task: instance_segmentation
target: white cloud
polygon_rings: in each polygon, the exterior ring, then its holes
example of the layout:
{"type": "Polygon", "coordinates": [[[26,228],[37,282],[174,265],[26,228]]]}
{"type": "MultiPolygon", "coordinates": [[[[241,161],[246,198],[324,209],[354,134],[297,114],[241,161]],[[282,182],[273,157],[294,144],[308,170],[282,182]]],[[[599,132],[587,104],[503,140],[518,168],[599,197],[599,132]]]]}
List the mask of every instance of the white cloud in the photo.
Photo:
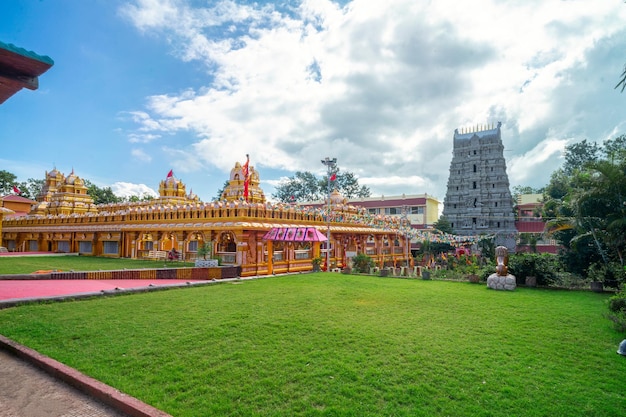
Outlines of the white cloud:
{"type": "Polygon", "coordinates": [[[508,166],[509,179],[512,184],[529,185],[535,188],[540,188],[546,183],[535,183],[534,179],[538,173],[552,173],[557,167],[561,165],[561,159],[562,152],[568,143],[568,140],[556,139],[549,139],[540,142],[533,148],[529,151],[521,155],[514,156],[509,159],[508,166]]]}
{"type": "Polygon", "coordinates": [[[601,104],[619,101],[613,88],[621,69],[626,38],[626,7],[618,2],[600,2],[591,8],[583,1],[476,2],[395,0],[391,2],[356,0],[342,8],[330,0],[305,0],[295,9],[269,3],[262,6],[220,0],[214,7],[195,7],[186,1],[139,0],[120,10],[140,30],[163,36],[182,60],[201,62],[212,75],[204,88],[179,92],[155,92],[144,110],[129,112],[139,127],[130,140],[151,141],[163,133],[186,132],[194,136],[193,143],[174,148],[168,145],[176,168],[187,173],[213,165],[226,173],[249,152],[263,178],[263,167],[324,173],[320,158],[336,155],[343,170],[354,171],[375,194],[430,193],[443,200],[451,157],[453,130],[458,127],[502,121],[512,186],[525,181],[544,185],[560,162],[559,155],[565,140],[578,140],[584,137],[603,138],[625,123],[625,114],[606,112],[601,104]]]}
{"type": "Polygon", "coordinates": [[[144,184],[138,184],[123,182],[116,182],[111,185],[111,189],[115,195],[122,197],[128,197],[132,196],[143,197],[144,195],[148,195],[154,197],[158,197],[158,193],[151,188],[144,184]]]}
{"type": "Polygon", "coordinates": [[[137,148],[131,150],[131,154],[134,158],[143,162],[150,162],[153,158],[143,150],[141,149],[137,149],[137,148]]]}

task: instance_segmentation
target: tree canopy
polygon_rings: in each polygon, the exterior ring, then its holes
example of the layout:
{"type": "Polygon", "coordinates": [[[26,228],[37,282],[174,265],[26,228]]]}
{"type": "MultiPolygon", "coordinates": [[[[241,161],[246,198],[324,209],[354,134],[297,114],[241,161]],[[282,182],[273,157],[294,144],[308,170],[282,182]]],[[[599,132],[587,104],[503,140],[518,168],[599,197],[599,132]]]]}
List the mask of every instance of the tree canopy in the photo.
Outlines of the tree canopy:
{"type": "Polygon", "coordinates": [[[547,229],[564,248],[561,254],[564,263],[570,271],[585,275],[591,264],[600,263],[607,265],[613,261],[624,267],[624,251],[626,247],[626,159],[624,155],[624,144],[626,139],[623,135],[612,140],[605,141],[602,145],[590,144],[585,141],[565,147],[566,161],[563,168],[554,172],[544,194],[544,218],[548,219],[547,229]]]}
{"type": "Polygon", "coordinates": [[[13,188],[17,183],[17,178],[14,174],[9,172],[5,170],[0,170],[0,194],[4,195],[5,194],[9,194],[12,192],[13,188]]]}
{"type": "Polygon", "coordinates": [[[114,194],[111,187],[105,187],[101,188],[92,183],[88,180],[85,180],[84,182],[87,189],[87,194],[93,198],[95,204],[119,203],[125,200],[124,199],[114,194]]]}
{"type": "MultiPolygon", "coordinates": [[[[328,193],[328,175],[318,178],[313,173],[306,171],[297,171],[294,176],[288,178],[275,187],[275,193],[271,196],[279,201],[287,203],[313,201],[325,199],[328,193]]],[[[368,187],[359,185],[357,177],[353,173],[349,172],[342,173],[337,167],[331,174],[331,179],[334,174],[335,180],[331,182],[331,189],[336,189],[346,198],[360,198],[369,197],[371,193],[368,187]]]]}

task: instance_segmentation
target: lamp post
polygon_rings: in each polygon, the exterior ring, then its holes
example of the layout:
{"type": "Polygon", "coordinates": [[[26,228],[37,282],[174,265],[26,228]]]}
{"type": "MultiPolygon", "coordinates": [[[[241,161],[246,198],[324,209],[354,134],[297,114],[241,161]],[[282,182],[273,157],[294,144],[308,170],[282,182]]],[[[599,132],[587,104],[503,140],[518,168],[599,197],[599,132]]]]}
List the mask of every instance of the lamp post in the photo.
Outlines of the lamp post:
{"type": "Polygon", "coordinates": [[[326,271],[330,273],[330,227],[331,193],[331,182],[330,178],[332,173],[333,168],[336,166],[337,158],[332,158],[326,157],[325,159],[320,161],[327,167],[327,202],[328,206],[327,223],[327,231],[326,254],[326,271]]]}

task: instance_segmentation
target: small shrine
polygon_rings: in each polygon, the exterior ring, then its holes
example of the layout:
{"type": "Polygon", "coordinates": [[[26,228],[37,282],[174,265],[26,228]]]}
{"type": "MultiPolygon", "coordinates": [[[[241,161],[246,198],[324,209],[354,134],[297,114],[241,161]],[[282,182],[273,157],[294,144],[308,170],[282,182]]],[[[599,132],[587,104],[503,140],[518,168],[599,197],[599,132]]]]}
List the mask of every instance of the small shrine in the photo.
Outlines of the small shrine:
{"type": "Polygon", "coordinates": [[[226,201],[246,201],[250,203],[265,203],[266,199],[263,191],[260,187],[260,181],[258,173],[253,166],[249,166],[249,159],[243,166],[238,162],[236,162],[230,173],[230,178],[220,198],[226,201]]]}
{"type": "Polygon", "coordinates": [[[200,201],[199,197],[191,192],[187,195],[185,183],[175,177],[171,169],[165,180],[161,180],[159,187],[159,197],[155,199],[152,203],[156,205],[161,204],[168,204],[175,205],[180,204],[195,203],[200,201]]]}
{"type": "Polygon", "coordinates": [[[70,175],[66,177],[55,168],[51,171],[46,173],[45,182],[40,194],[36,198],[37,203],[32,208],[30,214],[41,215],[63,215],[93,213],[97,212],[97,208],[91,196],[88,195],[84,181],[72,171],[70,175]]]}

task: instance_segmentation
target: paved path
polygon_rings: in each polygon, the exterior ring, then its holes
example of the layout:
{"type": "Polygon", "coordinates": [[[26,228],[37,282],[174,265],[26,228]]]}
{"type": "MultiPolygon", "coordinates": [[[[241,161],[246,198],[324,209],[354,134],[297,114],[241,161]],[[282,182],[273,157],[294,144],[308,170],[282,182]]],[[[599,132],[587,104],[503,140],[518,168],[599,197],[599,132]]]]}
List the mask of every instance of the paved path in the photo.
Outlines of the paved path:
{"type": "Polygon", "coordinates": [[[153,279],[131,280],[32,280],[10,280],[0,279],[0,301],[14,301],[20,299],[37,299],[64,296],[72,296],[81,295],[87,293],[93,295],[99,292],[147,289],[153,287],[162,287],[181,286],[188,282],[197,283],[206,282],[204,281],[194,281],[178,279],[153,279]]]}
{"type": "Polygon", "coordinates": [[[122,417],[127,416],[87,396],[76,389],[59,381],[27,362],[7,352],[0,350],[0,417],[122,417]]]}

